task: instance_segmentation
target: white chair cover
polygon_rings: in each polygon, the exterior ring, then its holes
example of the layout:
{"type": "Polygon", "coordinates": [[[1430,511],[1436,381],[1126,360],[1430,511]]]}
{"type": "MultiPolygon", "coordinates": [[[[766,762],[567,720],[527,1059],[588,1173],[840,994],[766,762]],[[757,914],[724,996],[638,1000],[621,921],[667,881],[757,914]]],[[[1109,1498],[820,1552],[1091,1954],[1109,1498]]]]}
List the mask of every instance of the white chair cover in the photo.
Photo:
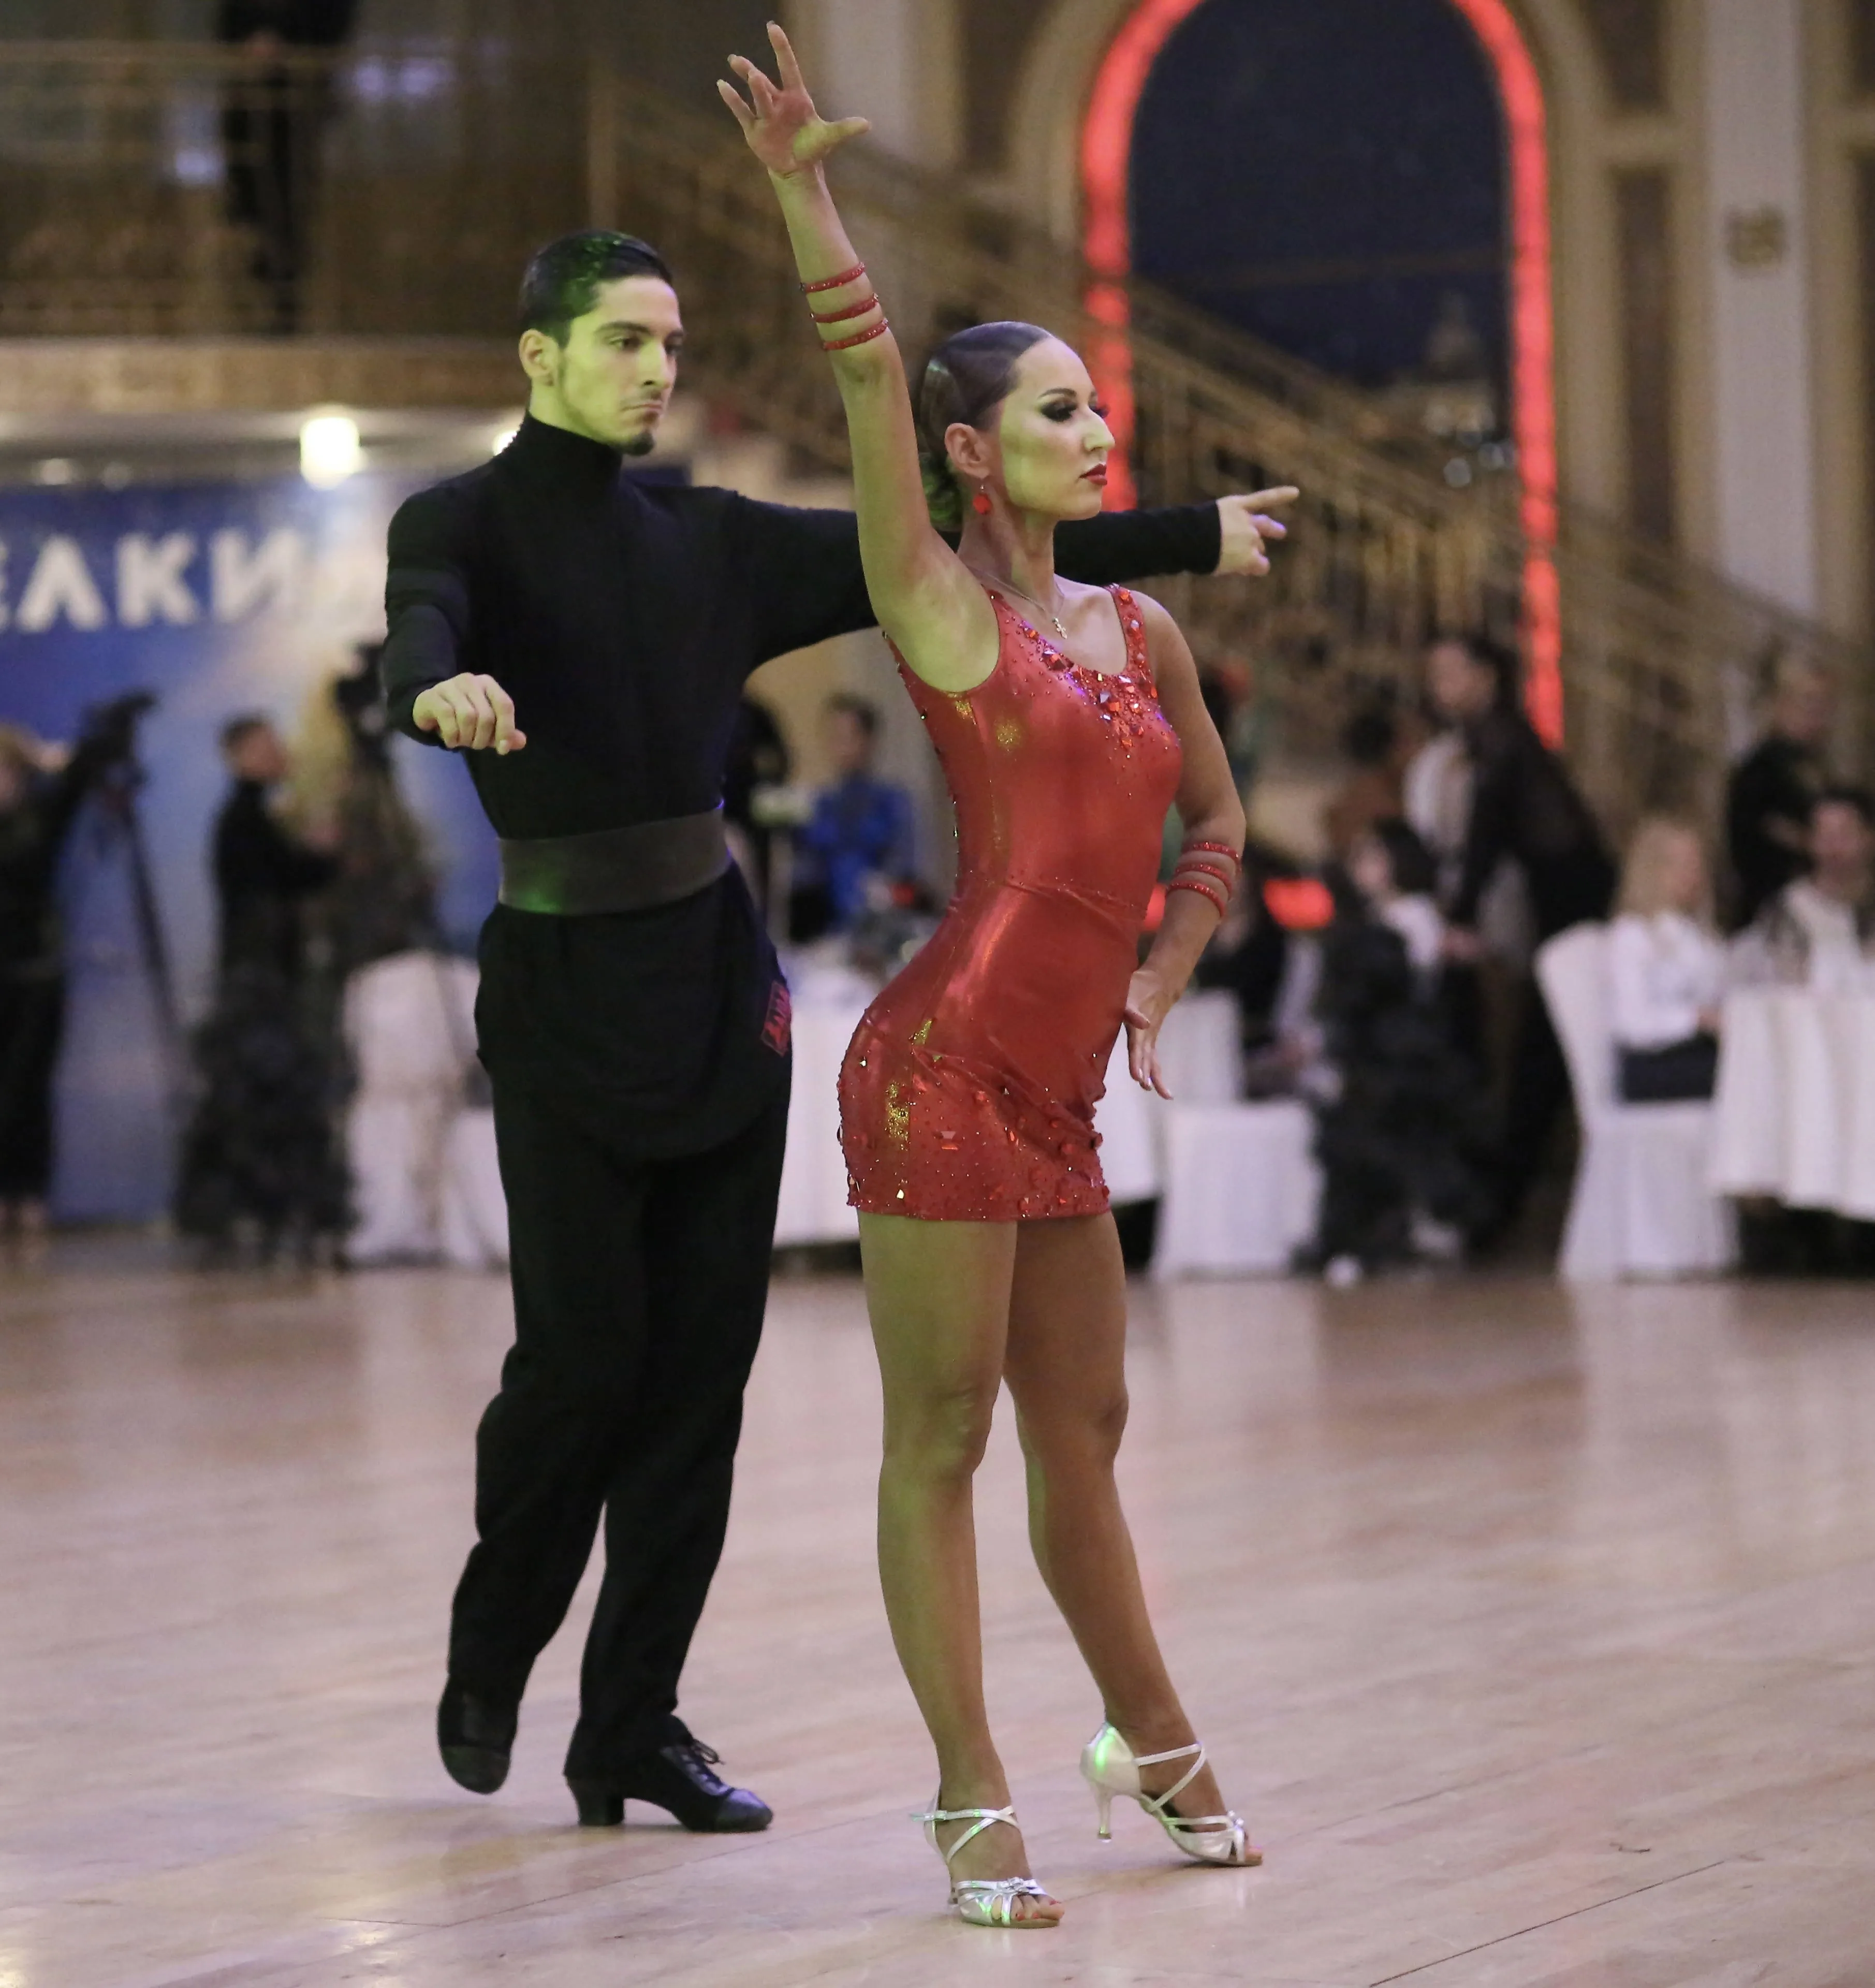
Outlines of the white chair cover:
{"type": "Polygon", "coordinates": [[[498,1169],[493,1111],[486,1109],[458,1110],[448,1127],[444,1141],[440,1229],[441,1250],[444,1261],[458,1268],[485,1270],[505,1270],[508,1261],[508,1214],[498,1169]]]}
{"type": "MultiPolygon", "coordinates": [[[[443,1235],[453,1132],[475,1052],[474,1004],[478,977],[473,963],[434,952],[411,952],[389,957],[357,971],[347,982],[343,1019],[357,1085],[348,1112],[346,1136],[356,1221],[346,1244],[347,1259],[356,1265],[434,1261],[445,1251],[443,1235]]],[[[501,1257],[506,1256],[504,1214],[501,1257]]],[[[492,1116],[487,1138],[492,1155],[492,1116]]]]}
{"type": "Polygon", "coordinates": [[[1189,1274],[1280,1274],[1289,1270],[1294,1254],[1315,1235],[1321,1188],[1320,1172],[1312,1156],[1313,1115],[1299,1102],[1283,1100],[1264,1103],[1168,1104],[1158,1107],[1163,1138],[1163,1192],[1152,1270],[1154,1280],[1167,1280],[1189,1274]]]}
{"type": "Polygon", "coordinates": [[[1568,1063],[1581,1128],[1581,1155],[1559,1264],[1562,1276],[1574,1282],[1633,1276],[1667,1276],[1714,1272],[1728,1267],[1736,1254],[1733,1212],[1707,1185],[1713,1146],[1714,1107],[1703,1102],[1627,1106],[1616,1098],[1614,1045],[1609,1020],[1606,926],[1584,923],[1549,940],[1535,955],[1536,975],[1568,1063]]]}

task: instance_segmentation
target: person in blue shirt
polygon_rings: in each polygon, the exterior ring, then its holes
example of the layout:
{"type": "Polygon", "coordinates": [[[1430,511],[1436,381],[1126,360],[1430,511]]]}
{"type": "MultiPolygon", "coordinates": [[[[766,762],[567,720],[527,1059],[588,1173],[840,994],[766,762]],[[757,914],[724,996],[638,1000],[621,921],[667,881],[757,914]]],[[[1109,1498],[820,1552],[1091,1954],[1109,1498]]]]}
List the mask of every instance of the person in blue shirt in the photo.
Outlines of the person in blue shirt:
{"type": "Polygon", "coordinates": [[[834,927],[850,928],[868,908],[868,885],[877,878],[889,886],[908,881],[915,875],[914,815],[910,796],[900,786],[875,778],[873,769],[880,718],[876,708],[857,695],[841,692],[827,700],[823,722],[836,780],[818,795],[812,816],[799,835],[799,847],[824,891],[834,927]]]}

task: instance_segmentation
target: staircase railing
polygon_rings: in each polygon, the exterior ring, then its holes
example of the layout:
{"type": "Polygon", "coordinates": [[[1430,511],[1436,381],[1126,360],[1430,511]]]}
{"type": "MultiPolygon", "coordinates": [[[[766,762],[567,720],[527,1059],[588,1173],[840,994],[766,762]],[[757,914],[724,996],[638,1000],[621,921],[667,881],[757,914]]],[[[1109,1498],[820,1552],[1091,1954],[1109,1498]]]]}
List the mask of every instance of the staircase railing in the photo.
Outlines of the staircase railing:
{"type": "MultiPolygon", "coordinates": [[[[765,186],[731,123],[579,69],[570,46],[511,35],[452,43],[370,43],[336,59],[294,53],[260,64],[227,49],[160,43],[0,42],[0,334],[505,333],[515,273],[528,248],[582,217],[618,221],[658,241],[679,271],[692,336],[688,364],[705,393],[831,470],[846,466],[844,429],[831,378],[798,305],[785,242],[765,186]]],[[[1479,625],[1515,636],[1525,560],[1513,476],[1484,475],[1454,489],[1443,475],[1451,452],[1360,394],[1137,282],[1128,298],[1137,476],[1143,502],[1193,500],[1279,481],[1302,486],[1296,530],[1266,583],[1166,587],[1202,658],[1248,669],[1292,752],[1326,756],[1342,720],[1362,702],[1415,694],[1421,649],[1432,633],[1479,625]]],[[[1832,668],[1851,697],[1839,742],[1845,771],[1869,768],[1871,674],[1866,651],[1586,511],[1565,505],[1556,556],[1562,590],[1568,749],[1591,796],[1617,833],[1647,806],[1711,810],[1768,658],[1790,652],[1832,668]]],[[[912,351],[961,323],[991,316],[1034,319],[1089,349],[1109,331],[1088,320],[1081,264],[1044,234],[873,150],[842,168],[844,207],[912,351]]]]}
{"type": "MultiPolygon", "coordinates": [[[[1478,627],[1515,641],[1525,553],[1513,475],[1482,476],[1455,490],[1442,474],[1453,452],[1358,394],[1137,282],[1130,288],[1130,372],[1137,408],[1135,466],[1142,502],[1184,502],[1281,482],[1302,487],[1296,528],[1269,582],[1228,587],[1167,583],[1173,604],[1203,660],[1248,669],[1292,752],[1326,756],[1344,719],[1363,702],[1416,696],[1421,651],[1434,634],[1478,627]]],[[[1753,702],[1772,658],[1790,653],[1831,668],[1846,692],[1845,770],[1866,765],[1871,672],[1867,651],[1578,506],[1564,505],[1556,557],[1562,593],[1567,748],[1589,795],[1617,833],[1646,809],[1677,808],[1713,820],[1726,763],[1748,732],[1753,702]]],[[[797,303],[789,252],[767,188],[733,128],[600,79],[595,90],[617,91],[600,120],[616,137],[617,219],[657,241],[680,271],[691,330],[689,361],[710,392],[829,468],[846,465],[838,397],[797,303]]],[[[1036,320],[1089,350],[1108,332],[1087,317],[1085,270],[1051,240],[876,154],[854,157],[840,174],[843,209],[887,293],[895,326],[911,353],[959,324],[995,316],[1036,320]]]]}

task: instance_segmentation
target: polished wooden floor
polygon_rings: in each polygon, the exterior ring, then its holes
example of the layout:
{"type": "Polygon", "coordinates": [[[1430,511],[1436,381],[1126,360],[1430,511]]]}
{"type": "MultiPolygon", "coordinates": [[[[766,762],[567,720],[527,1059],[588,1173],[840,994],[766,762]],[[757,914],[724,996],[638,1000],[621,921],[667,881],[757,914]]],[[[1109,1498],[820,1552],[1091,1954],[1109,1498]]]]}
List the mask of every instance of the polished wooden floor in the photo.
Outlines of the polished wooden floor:
{"type": "Polygon", "coordinates": [[[94,1246],[0,1273],[0,1988],[661,1984],[1235,1983],[1332,1988],[1869,1988],[1875,1981],[1875,1304],[1867,1286],[1733,1285],[1566,1293],[1536,1279],[1377,1284],[1343,1294],[1279,1283],[1137,1290],[1127,1487],[1164,1637],[1230,1791],[1268,1850],[1260,1872],[1186,1867],[1130,1811],[1102,1846],[1074,1763],[1099,1708],[1026,1559],[1006,1428],[980,1496],[993,1704],[1038,1867],[1071,1909],[1056,1933],[984,1933],[944,1918],[939,1870],[905,1814],[931,1793],[927,1753],[889,1648],[869,1563],[877,1392],[856,1285],[837,1278],[780,1281],[752,1402],[730,1549],[688,1675],[688,1714],[779,1815],[765,1837],[707,1840],[657,1824],[580,1833],[556,1774],[573,1705],[576,1645],[564,1635],[537,1673],[508,1788],[485,1801],[454,1790],[435,1763],[430,1732],[447,1598],[468,1537],[471,1432],[505,1341],[502,1286],[452,1273],[198,1278],[94,1246]]]}

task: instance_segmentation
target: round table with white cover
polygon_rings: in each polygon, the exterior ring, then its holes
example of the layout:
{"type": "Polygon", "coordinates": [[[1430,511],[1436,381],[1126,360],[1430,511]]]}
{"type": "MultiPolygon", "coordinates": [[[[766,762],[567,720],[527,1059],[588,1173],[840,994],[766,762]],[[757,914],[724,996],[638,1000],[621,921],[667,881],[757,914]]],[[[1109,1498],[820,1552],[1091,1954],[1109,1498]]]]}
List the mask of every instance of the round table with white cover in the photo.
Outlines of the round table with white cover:
{"type": "Polygon", "coordinates": [[[1716,1192],[1740,1197],[1768,1197],[1794,1207],[1826,1209],[1860,1219],[1875,1219],[1875,992],[1819,992],[1802,986],[1768,986],[1735,990],[1725,1002],[1709,1180],[1716,1192]]]}

